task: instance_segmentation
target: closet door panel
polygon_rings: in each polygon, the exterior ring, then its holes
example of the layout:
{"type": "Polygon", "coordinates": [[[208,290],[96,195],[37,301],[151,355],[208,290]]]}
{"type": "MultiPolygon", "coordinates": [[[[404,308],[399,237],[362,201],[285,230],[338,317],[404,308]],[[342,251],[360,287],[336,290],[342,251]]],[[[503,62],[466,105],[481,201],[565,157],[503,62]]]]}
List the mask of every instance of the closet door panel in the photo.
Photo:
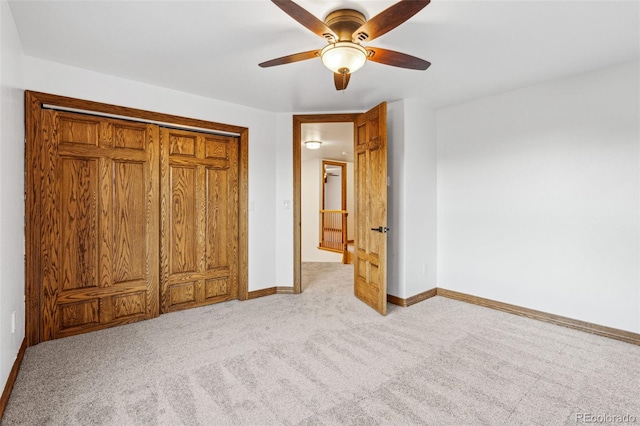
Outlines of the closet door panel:
{"type": "Polygon", "coordinates": [[[42,158],[46,159],[41,184],[42,215],[41,238],[41,312],[40,337],[42,341],[100,329],[152,317],[158,315],[158,190],[157,165],[158,132],[156,126],[128,122],[73,113],[44,110],[42,114],[42,158]]]}
{"type": "Polygon", "coordinates": [[[197,229],[197,201],[196,196],[197,186],[197,171],[195,167],[170,166],[170,177],[168,190],[169,198],[169,221],[168,225],[170,242],[170,275],[187,272],[196,272],[198,260],[196,251],[197,229]]]}
{"type": "Polygon", "coordinates": [[[98,286],[98,231],[97,227],[98,221],[97,194],[99,193],[98,186],[98,161],[93,159],[61,158],[59,164],[60,172],[61,190],[59,194],[60,236],[59,240],[61,265],[59,281],[63,291],[98,286]]]}
{"type": "Polygon", "coordinates": [[[113,172],[114,178],[112,218],[113,234],[113,280],[115,285],[138,280],[143,285],[145,278],[145,266],[146,260],[144,256],[139,256],[138,253],[147,251],[146,240],[145,182],[149,179],[146,175],[144,163],[113,161],[113,172]]]}
{"type": "Polygon", "coordinates": [[[228,200],[228,171],[225,169],[221,170],[217,169],[207,168],[206,173],[207,182],[206,189],[206,231],[205,236],[206,246],[206,264],[207,270],[222,268],[228,268],[228,258],[229,254],[227,249],[229,242],[230,235],[229,228],[229,212],[227,208],[228,200]]]}
{"type": "Polygon", "coordinates": [[[238,220],[238,139],[166,128],[160,128],[161,149],[162,211],[161,252],[161,289],[162,311],[167,312],[204,305],[237,298],[237,272],[238,220]]]}
{"type": "Polygon", "coordinates": [[[118,123],[109,123],[112,125],[113,139],[113,146],[117,148],[122,148],[142,151],[146,151],[147,145],[146,129],[135,123],[120,122],[118,123]]]}

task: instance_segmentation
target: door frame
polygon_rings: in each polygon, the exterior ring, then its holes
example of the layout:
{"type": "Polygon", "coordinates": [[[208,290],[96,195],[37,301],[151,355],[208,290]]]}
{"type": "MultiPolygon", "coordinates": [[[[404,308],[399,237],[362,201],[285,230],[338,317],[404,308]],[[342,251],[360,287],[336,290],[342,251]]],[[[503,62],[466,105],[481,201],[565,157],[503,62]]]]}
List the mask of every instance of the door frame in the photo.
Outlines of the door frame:
{"type": "Polygon", "coordinates": [[[337,114],[321,114],[299,115],[293,115],[293,221],[293,234],[294,280],[293,284],[294,290],[294,294],[298,294],[302,292],[301,283],[301,266],[302,262],[301,255],[301,191],[301,148],[302,140],[301,125],[307,123],[328,123],[351,122],[355,124],[356,119],[362,113],[341,113],[337,114]]]}
{"type": "Polygon", "coordinates": [[[40,219],[41,210],[40,199],[42,165],[46,160],[40,149],[41,121],[41,110],[47,106],[92,114],[101,115],[168,126],[172,125],[223,133],[239,134],[239,194],[238,296],[238,300],[247,300],[248,294],[248,128],[138,109],[32,91],[25,91],[25,337],[28,347],[40,342],[39,322],[40,314],[40,219]]]}

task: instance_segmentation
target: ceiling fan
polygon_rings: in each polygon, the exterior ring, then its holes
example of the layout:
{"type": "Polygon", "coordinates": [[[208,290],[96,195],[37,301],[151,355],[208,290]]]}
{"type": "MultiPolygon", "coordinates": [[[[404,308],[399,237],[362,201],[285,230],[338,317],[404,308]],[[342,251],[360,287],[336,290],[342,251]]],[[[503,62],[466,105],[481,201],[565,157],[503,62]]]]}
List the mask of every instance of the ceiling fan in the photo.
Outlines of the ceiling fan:
{"type": "Polygon", "coordinates": [[[325,39],[328,43],[324,48],[294,54],[260,63],[260,67],[271,67],[320,57],[324,65],[334,73],[334,83],[337,90],[343,90],[347,87],[351,74],[363,66],[367,60],[397,67],[419,70],[425,70],[431,65],[428,61],[396,51],[361,45],[360,43],[370,41],[390,31],[406,21],[429,4],[430,0],[401,0],[367,21],[362,13],[351,9],[340,9],[329,13],[323,22],[302,7],[290,0],[271,0],[286,13],[309,30],[325,39]]]}

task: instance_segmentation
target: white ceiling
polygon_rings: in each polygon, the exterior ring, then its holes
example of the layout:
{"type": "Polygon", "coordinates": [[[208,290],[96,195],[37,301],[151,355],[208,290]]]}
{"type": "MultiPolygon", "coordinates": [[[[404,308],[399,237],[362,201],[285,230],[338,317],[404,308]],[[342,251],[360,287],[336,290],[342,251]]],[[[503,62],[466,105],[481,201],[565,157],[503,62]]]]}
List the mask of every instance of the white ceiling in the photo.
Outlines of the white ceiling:
{"type": "MultiPolygon", "coordinates": [[[[530,85],[540,81],[593,70],[640,58],[640,3],[636,0],[474,1],[436,0],[401,26],[373,41],[370,45],[396,50],[429,60],[433,65],[426,71],[405,70],[369,62],[352,76],[348,89],[344,93],[334,90],[332,73],[317,59],[265,69],[257,67],[260,62],[293,53],[321,48],[326,43],[266,0],[203,1],[8,1],[27,55],[260,109],[279,112],[362,111],[380,102],[419,97],[430,106],[438,108],[530,85]]],[[[370,19],[395,1],[340,1],[298,0],[299,4],[321,19],[337,8],[357,8],[370,19]]]]}
{"type": "Polygon", "coordinates": [[[301,126],[301,160],[305,161],[313,159],[325,159],[348,162],[354,162],[353,148],[354,142],[354,124],[351,122],[342,122],[340,123],[303,123],[301,126]],[[304,148],[304,142],[310,140],[318,140],[322,142],[321,148],[314,150],[304,148]]]}

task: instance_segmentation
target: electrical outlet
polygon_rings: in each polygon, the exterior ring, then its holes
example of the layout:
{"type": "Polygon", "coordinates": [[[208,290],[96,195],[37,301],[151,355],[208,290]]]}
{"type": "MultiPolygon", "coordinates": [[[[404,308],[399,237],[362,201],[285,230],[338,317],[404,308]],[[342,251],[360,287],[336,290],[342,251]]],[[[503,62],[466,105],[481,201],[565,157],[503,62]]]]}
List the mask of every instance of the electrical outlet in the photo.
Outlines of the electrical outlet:
{"type": "Polygon", "coordinates": [[[12,334],[15,333],[16,325],[16,313],[14,310],[11,315],[11,332],[12,334]]]}
{"type": "Polygon", "coordinates": [[[423,275],[427,275],[427,264],[425,263],[423,263],[422,267],[422,271],[423,275]]]}
{"type": "Polygon", "coordinates": [[[290,201],[288,200],[283,200],[283,209],[287,209],[286,210],[290,209],[290,201]]]}

